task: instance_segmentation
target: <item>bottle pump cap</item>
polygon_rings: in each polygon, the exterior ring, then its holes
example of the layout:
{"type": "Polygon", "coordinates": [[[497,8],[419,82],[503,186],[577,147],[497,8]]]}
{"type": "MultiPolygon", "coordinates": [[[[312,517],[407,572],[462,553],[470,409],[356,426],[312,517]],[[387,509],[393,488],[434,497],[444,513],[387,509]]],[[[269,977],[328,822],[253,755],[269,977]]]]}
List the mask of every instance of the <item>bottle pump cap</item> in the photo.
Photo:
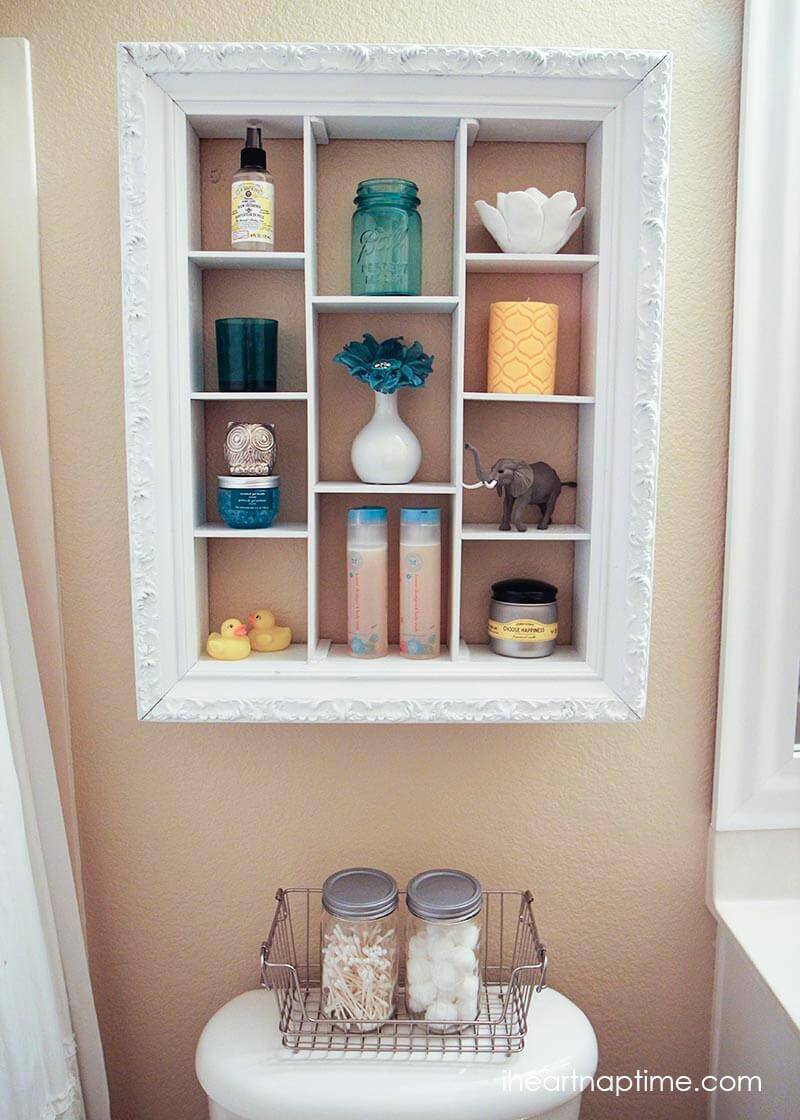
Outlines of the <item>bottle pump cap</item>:
{"type": "Polygon", "coordinates": [[[240,169],[255,168],[266,171],[266,154],[262,146],[261,127],[249,126],[247,128],[245,147],[241,150],[240,169]]]}

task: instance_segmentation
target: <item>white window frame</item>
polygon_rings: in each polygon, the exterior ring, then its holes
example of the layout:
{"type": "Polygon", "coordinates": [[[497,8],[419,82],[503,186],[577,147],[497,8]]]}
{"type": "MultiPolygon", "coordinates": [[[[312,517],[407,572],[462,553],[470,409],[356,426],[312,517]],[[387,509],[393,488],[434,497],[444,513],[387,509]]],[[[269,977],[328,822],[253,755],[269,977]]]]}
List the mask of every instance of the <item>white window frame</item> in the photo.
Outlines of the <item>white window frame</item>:
{"type": "Polygon", "coordinates": [[[800,216],[796,192],[800,179],[800,93],[792,70],[800,48],[800,22],[790,0],[766,0],[748,5],[744,33],[734,307],[728,509],[713,827],[718,831],[800,828],[800,755],[795,746],[800,656],[800,375],[800,216]]]}

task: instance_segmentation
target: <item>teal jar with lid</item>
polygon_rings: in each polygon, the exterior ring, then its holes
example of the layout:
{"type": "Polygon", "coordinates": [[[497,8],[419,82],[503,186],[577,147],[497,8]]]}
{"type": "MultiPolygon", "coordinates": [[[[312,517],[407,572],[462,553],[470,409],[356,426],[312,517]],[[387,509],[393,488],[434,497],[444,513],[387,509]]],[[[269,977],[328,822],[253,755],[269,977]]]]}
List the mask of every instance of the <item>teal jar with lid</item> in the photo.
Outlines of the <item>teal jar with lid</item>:
{"type": "Polygon", "coordinates": [[[218,476],[218,510],[221,518],[231,529],[265,529],[272,525],[278,514],[280,503],[280,477],[276,475],[269,476],[218,476]]]}
{"type": "Polygon", "coordinates": [[[418,209],[420,202],[417,185],[411,180],[375,178],[363,181],[358,184],[351,230],[351,294],[356,295],[419,295],[421,291],[422,265],[422,224],[418,209]]]}

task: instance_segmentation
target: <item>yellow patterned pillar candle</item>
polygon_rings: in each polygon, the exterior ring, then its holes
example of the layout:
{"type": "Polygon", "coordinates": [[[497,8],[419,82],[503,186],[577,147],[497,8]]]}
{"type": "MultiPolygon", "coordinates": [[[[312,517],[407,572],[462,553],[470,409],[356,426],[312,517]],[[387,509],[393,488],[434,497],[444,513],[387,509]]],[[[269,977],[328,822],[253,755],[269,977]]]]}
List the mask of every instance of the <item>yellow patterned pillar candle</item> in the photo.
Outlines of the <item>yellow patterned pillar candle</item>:
{"type": "Polygon", "coordinates": [[[559,312],[558,305],[529,301],[505,301],[491,304],[488,349],[487,388],[490,393],[529,394],[549,395],[554,394],[559,312]]]}

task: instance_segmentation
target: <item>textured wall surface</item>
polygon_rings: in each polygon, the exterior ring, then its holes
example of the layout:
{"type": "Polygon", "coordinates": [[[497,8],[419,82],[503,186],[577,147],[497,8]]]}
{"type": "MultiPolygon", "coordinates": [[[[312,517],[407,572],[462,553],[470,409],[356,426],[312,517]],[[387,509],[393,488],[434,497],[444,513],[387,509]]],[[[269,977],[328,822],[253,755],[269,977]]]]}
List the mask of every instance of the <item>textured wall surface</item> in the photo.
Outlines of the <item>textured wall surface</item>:
{"type": "MultiPolygon", "coordinates": [[[[254,984],[256,956],[277,883],[317,883],[331,867],[368,860],[389,869],[401,880],[420,867],[444,863],[473,869],[488,885],[532,885],[553,959],[552,982],[582,1006],[597,1028],[604,1072],[648,1070],[698,1075],[706,1069],[713,959],[713,925],[703,901],[705,838],[709,815],[722,557],[741,0],[556,0],[420,4],[383,0],[275,0],[189,0],[179,5],[161,1],[3,0],[0,32],[32,40],[39,153],[48,387],[76,785],[92,972],[106,1050],[115,1120],[202,1120],[204,1104],[193,1075],[193,1048],[205,1019],[228,997],[254,984]],[[123,441],[114,44],[119,39],[337,39],[670,48],[675,52],[665,372],[651,682],[647,719],[638,727],[188,727],[140,725],[134,719],[123,441]]],[[[584,1110],[588,1118],[680,1120],[705,1114],[701,1093],[614,1099],[596,1093],[584,1110]]]]}

